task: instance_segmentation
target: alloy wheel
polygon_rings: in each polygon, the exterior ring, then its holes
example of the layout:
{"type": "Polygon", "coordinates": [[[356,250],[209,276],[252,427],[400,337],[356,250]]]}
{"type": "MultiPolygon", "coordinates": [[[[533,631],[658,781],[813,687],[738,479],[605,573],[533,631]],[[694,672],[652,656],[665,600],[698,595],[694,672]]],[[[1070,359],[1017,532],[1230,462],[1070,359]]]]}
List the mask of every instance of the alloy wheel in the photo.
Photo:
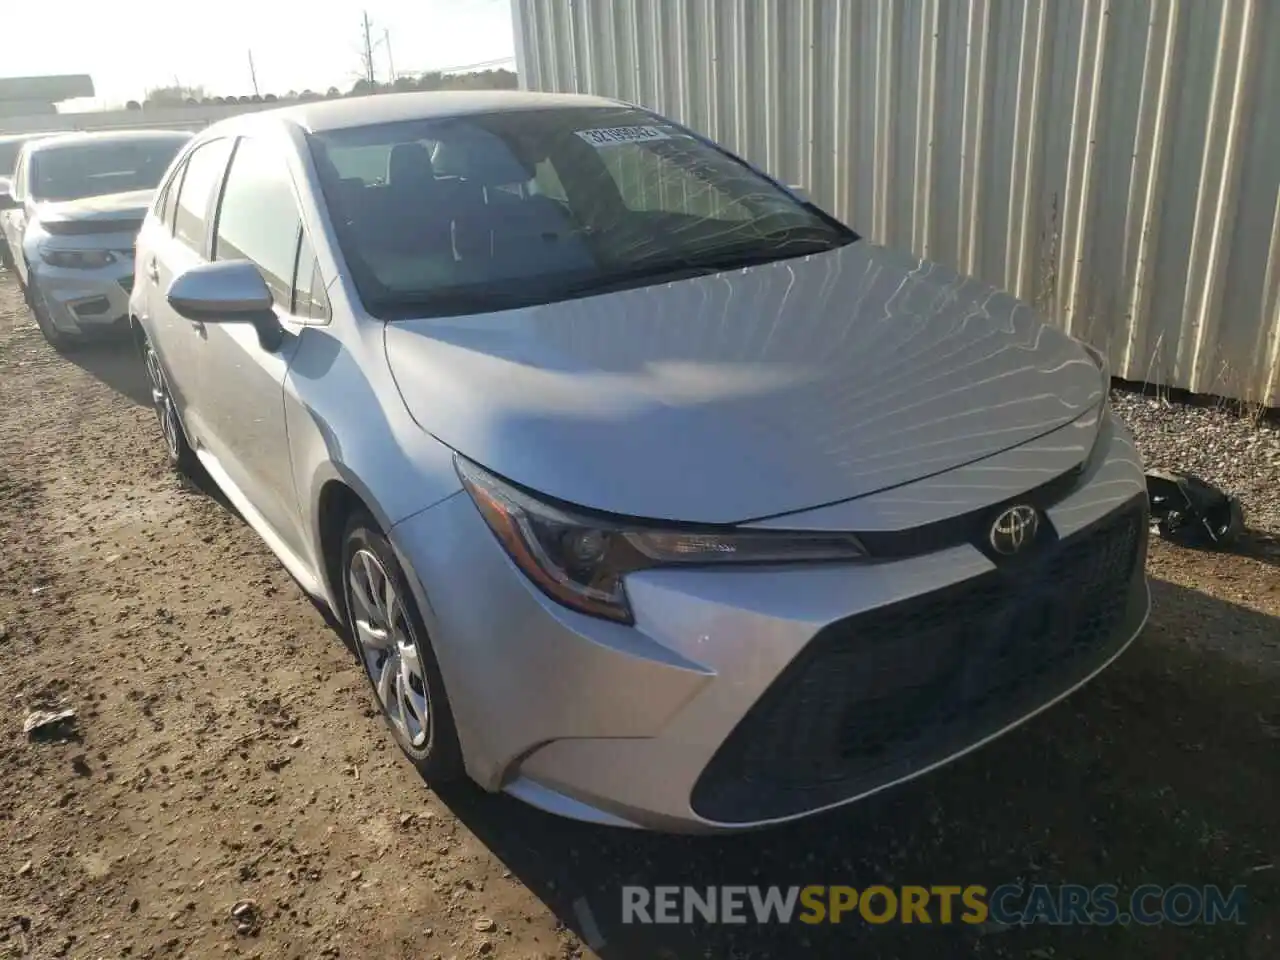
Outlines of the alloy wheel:
{"type": "Polygon", "coordinates": [[[175,460],[179,458],[181,451],[181,433],[176,410],[166,384],[158,356],[148,340],[144,346],[146,368],[151,384],[151,397],[170,457],[175,460]]]}
{"type": "Polygon", "coordinates": [[[430,699],[421,658],[409,624],[407,612],[393,580],[375,554],[365,548],[352,554],[347,573],[351,622],[362,664],[371,680],[387,719],[406,743],[416,750],[424,748],[430,739],[431,727],[430,699]]]}

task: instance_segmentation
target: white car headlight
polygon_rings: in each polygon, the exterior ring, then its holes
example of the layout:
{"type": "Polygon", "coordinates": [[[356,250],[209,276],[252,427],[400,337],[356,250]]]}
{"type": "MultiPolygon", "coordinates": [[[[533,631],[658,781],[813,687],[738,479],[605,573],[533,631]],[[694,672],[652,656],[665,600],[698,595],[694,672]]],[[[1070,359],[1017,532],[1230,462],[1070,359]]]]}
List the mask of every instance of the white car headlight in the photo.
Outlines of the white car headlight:
{"type": "Polygon", "coordinates": [[[784,563],[857,560],[867,553],[852,534],[798,532],[662,526],[589,514],[546,502],[490,474],[477,465],[459,456],[454,459],[461,480],[486,522],[514,562],[544,593],[562,604],[588,614],[628,623],[634,622],[622,581],[627,574],[647,568],[672,565],[721,565],[729,563],[784,563]]]}
{"type": "Polygon", "coordinates": [[[1083,350],[1088,354],[1098,368],[1102,375],[1104,390],[1110,390],[1110,383],[1109,362],[1106,356],[1101,350],[1082,340],[1076,340],[1083,350]]]}
{"type": "Polygon", "coordinates": [[[116,255],[108,250],[42,249],[40,254],[43,261],[50,266],[62,268],[81,269],[94,269],[109,265],[117,261],[116,255]]]}

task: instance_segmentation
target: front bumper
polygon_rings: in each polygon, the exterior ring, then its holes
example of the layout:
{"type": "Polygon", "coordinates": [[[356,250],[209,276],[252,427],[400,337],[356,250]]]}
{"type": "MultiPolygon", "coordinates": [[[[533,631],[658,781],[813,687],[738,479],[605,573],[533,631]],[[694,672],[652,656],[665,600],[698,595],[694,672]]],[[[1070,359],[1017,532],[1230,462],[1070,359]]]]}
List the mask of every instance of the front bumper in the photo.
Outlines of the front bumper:
{"type": "MultiPolygon", "coordinates": [[[[391,538],[416,580],[429,586],[418,596],[442,667],[470,775],[489,790],[501,789],[552,812],[593,821],[677,831],[741,830],[788,820],[847,803],[928,771],[998,736],[1065,696],[1109,664],[1136,635],[1147,617],[1145,489],[1140,461],[1125,429],[1109,420],[1088,468],[1044,512],[1059,539],[1023,562],[998,564],[968,542],[873,564],[719,570],[651,570],[627,579],[637,625],[630,627],[581,616],[546,599],[515,569],[464,494],[396,525],[391,538]]],[[[1022,472],[1035,444],[983,462],[984,471],[1022,472]]],[[[1063,436],[1043,439],[1044,458],[1063,455],[1063,436]]],[[[901,506],[904,487],[891,494],[901,506]]]]}
{"type": "MultiPolygon", "coordinates": [[[[42,296],[52,323],[60,333],[83,336],[110,332],[126,328],[133,281],[133,252],[118,251],[116,262],[97,269],[76,269],[53,267],[45,263],[33,264],[29,285],[42,296]]],[[[128,246],[132,238],[126,238],[123,242],[128,246]]]]}

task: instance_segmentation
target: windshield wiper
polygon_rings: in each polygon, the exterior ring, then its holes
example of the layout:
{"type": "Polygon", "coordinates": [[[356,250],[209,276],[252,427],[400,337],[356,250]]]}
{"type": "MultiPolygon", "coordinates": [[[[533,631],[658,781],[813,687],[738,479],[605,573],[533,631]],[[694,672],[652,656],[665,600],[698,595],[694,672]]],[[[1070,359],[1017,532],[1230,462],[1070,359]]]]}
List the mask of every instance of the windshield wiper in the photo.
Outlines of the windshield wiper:
{"type": "Polygon", "coordinates": [[[768,234],[755,235],[746,241],[723,244],[684,254],[656,254],[619,268],[563,282],[540,282],[538,277],[504,278],[504,282],[520,281],[522,286],[516,291],[495,291],[491,287],[477,286],[398,292],[388,291],[370,300],[371,313],[387,319],[474,314],[519,308],[636,287],[709,275],[737,268],[745,268],[788,258],[829,251],[851,242],[850,238],[789,237],[789,231],[779,231],[772,244],[768,234]]]}
{"type": "Polygon", "coordinates": [[[645,281],[666,282],[714,274],[732,269],[750,267],[788,258],[823,252],[845,245],[847,240],[790,239],[772,246],[760,246],[761,237],[754,237],[750,242],[722,245],[684,255],[659,255],[640,261],[629,267],[610,271],[557,289],[560,296],[580,296],[643,285],[645,281]]]}
{"type": "Polygon", "coordinates": [[[429,316],[444,316],[486,313],[532,305],[539,302],[537,294],[529,292],[498,292],[490,289],[479,288],[454,290],[389,292],[371,299],[369,303],[370,313],[387,319],[389,314],[401,319],[429,316]]]}
{"type": "Polygon", "coordinates": [[[739,266],[747,267],[777,260],[825,252],[844,246],[851,240],[843,236],[795,236],[795,229],[784,229],[777,231],[758,235],[707,247],[690,254],[685,259],[691,264],[712,266],[723,269],[739,266]]]}
{"type": "Polygon", "coordinates": [[[666,282],[700,276],[716,272],[720,268],[693,263],[684,258],[664,258],[641,262],[631,267],[606,272],[558,287],[555,292],[560,296],[579,296],[644,285],[646,281],[666,282]]]}

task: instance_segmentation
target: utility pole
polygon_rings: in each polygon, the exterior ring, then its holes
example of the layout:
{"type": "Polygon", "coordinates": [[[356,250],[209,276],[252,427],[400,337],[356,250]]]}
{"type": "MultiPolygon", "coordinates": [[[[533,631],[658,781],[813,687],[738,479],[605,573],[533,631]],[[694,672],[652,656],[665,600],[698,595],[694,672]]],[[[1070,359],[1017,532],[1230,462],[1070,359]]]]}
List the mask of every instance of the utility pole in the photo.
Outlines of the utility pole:
{"type": "Polygon", "coordinates": [[[397,78],[395,70],[389,33],[389,29],[384,29],[384,41],[386,48],[388,63],[389,78],[390,82],[394,84],[397,78]]]}
{"type": "Polygon", "coordinates": [[[371,38],[371,23],[367,11],[363,11],[363,52],[362,56],[365,78],[371,87],[375,84],[375,69],[373,55],[373,46],[371,38]]]}
{"type": "Polygon", "coordinates": [[[259,90],[253,56],[251,48],[248,52],[248,60],[252,84],[255,96],[259,96],[259,90]]]}

